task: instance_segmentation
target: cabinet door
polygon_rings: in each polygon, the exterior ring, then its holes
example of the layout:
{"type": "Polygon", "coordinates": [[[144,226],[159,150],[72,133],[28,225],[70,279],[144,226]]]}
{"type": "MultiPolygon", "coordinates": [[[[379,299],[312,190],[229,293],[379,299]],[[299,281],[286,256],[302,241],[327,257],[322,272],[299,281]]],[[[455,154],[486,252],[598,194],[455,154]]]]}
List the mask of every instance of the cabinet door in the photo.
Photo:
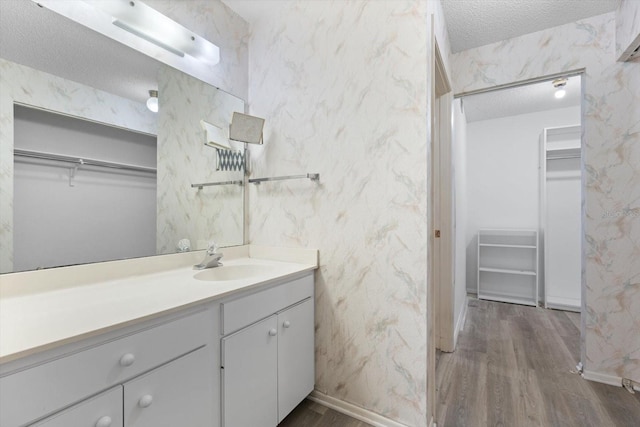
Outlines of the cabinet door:
{"type": "Polygon", "coordinates": [[[45,419],[38,423],[31,425],[34,427],[123,427],[122,398],[122,386],[117,386],[110,390],[92,398],[86,400],[54,415],[45,419]]]}
{"type": "Polygon", "coordinates": [[[144,375],[124,384],[124,427],[133,427],[183,426],[196,427],[210,427],[214,424],[213,403],[213,393],[212,358],[209,345],[197,350],[155,369],[144,375]]]}
{"type": "Polygon", "coordinates": [[[279,313],[278,318],[279,331],[278,342],[278,422],[282,421],[313,389],[315,381],[314,364],[314,300],[310,298],[279,313]]]}
{"type": "Polygon", "coordinates": [[[277,398],[277,340],[278,328],[276,314],[272,316],[222,339],[222,364],[223,426],[228,427],[275,427],[278,423],[277,398]]]}

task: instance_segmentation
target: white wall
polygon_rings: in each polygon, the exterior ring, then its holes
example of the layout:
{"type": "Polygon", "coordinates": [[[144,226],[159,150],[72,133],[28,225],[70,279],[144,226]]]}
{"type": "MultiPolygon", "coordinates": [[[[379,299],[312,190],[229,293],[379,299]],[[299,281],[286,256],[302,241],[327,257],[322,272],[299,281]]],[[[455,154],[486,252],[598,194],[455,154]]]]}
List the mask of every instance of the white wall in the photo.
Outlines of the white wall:
{"type": "Polygon", "coordinates": [[[454,325],[455,329],[454,338],[456,342],[459,331],[462,327],[466,312],[467,292],[466,287],[467,273],[466,269],[467,221],[468,211],[467,202],[467,122],[465,114],[462,108],[460,98],[453,101],[453,116],[452,151],[454,171],[455,211],[455,261],[454,298],[454,325]]]}
{"type": "Polygon", "coordinates": [[[477,229],[492,228],[516,228],[537,230],[539,226],[540,192],[539,164],[540,160],[540,138],[543,128],[580,124],[580,107],[567,108],[468,123],[467,130],[467,226],[466,241],[467,291],[475,294],[477,290],[477,229]]]}
{"type": "MultiPolygon", "coordinates": [[[[156,174],[91,167],[81,167],[73,180],[73,186],[69,186],[69,164],[17,157],[14,171],[14,272],[40,268],[155,255],[156,189],[156,174]]],[[[156,138],[154,137],[38,110],[17,106],[15,112],[15,148],[68,155],[83,158],[125,163],[154,168],[156,163],[156,138]]]]}

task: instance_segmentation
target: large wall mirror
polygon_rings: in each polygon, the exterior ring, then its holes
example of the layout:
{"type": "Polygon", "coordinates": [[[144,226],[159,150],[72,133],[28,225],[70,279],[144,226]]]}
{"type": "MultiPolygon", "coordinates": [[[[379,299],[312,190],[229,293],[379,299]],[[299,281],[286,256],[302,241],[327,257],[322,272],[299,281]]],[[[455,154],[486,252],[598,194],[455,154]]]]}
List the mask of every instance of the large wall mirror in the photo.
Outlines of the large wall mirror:
{"type": "Polygon", "coordinates": [[[243,186],[239,184],[193,188],[191,184],[222,181],[242,181],[244,171],[216,171],[216,149],[205,146],[200,120],[228,128],[233,112],[244,112],[244,101],[90,30],[28,0],[2,0],[0,4],[0,273],[5,273],[178,252],[180,240],[189,239],[191,250],[204,248],[211,238],[221,246],[242,245],[244,238],[243,186]],[[150,90],[158,90],[159,112],[154,114],[145,107],[150,90]]]}

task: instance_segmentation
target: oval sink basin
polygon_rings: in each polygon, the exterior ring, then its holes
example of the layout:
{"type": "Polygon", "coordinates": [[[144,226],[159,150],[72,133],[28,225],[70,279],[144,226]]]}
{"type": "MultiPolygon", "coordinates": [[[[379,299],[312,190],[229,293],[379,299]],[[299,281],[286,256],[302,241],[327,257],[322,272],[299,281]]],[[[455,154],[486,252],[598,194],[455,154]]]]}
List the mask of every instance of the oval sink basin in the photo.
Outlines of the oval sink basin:
{"type": "Polygon", "coordinates": [[[194,279],[205,281],[223,281],[240,280],[267,274],[273,271],[272,266],[258,265],[233,265],[229,266],[223,266],[202,270],[194,275],[194,279]]]}

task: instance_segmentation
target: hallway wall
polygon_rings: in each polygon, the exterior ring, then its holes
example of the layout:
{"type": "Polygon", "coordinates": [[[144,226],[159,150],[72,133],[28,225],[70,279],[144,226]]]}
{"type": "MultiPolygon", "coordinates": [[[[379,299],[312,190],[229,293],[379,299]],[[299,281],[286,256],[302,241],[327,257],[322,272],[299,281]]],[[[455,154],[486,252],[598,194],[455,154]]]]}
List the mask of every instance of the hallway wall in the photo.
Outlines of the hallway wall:
{"type": "Polygon", "coordinates": [[[585,89],[583,107],[584,184],[586,191],[583,203],[585,210],[583,244],[585,255],[583,266],[583,360],[587,377],[614,382],[622,377],[640,381],[640,275],[640,177],[640,128],[640,62],[617,63],[615,53],[615,12],[461,52],[451,57],[455,92],[460,93],[573,70],[586,69],[585,89]]]}
{"type": "MultiPolygon", "coordinates": [[[[319,269],[316,275],[316,390],[407,426],[428,426],[427,386],[435,378],[427,378],[428,303],[427,298],[427,208],[431,97],[433,51],[430,46],[432,14],[436,14],[435,34],[446,35],[439,2],[349,0],[337,2],[300,0],[273,2],[258,22],[252,22],[249,55],[249,113],[266,118],[264,146],[251,147],[253,176],[274,176],[312,172],[321,174],[319,185],[304,180],[250,186],[250,243],[280,246],[311,247],[320,249],[319,269]]],[[[438,40],[446,60],[449,49],[446,38],[438,40]]]]}

